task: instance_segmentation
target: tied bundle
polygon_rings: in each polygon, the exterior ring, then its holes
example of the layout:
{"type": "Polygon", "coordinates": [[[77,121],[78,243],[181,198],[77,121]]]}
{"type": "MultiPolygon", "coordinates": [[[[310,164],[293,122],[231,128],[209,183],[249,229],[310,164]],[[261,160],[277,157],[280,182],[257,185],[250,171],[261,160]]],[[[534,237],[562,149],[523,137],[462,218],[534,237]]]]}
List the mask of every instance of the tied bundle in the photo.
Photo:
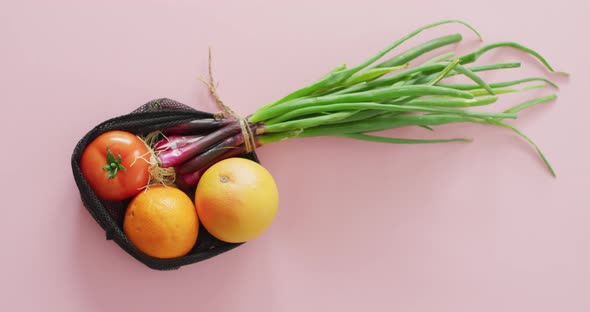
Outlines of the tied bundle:
{"type": "Polygon", "coordinates": [[[438,126],[459,123],[472,123],[490,125],[509,129],[530,143],[544,162],[551,174],[555,176],[555,172],[539,148],[530,138],[505,120],[516,119],[519,112],[530,107],[555,100],[556,94],[534,98],[499,112],[485,112],[474,108],[493,104],[499,101],[502,94],[513,93],[547,87],[558,88],[555,83],[545,77],[525,77],[515,80],[488,83],[477,73],[482,72],[519,68],[521,63],[516,62],[473,65],[485,52],[504,47],[516,49],[535,57],[552,73],[564,76],[568,73],[555,71],[543,56],[534,50],[515,42],[499,42],[486,45],[472,52],[457,56],[454,51],[439,54],[415,66],[408,63],[425,55],[461,41],[463,35],[456,33],[442,36],[412,47],[385,60],[385,56],[401,44],[430,28],[451,23],[457,23],[465,26],[481,39],[479,32],[467,23],[457,20],[446,20],[422,27],[401,38],[358,65],[349,68],[345,65],[338,66],[313,83],[294,91],[275,102],[262,106],[245,118],[238,116],[221,100],[216,91],[209,58],[209,90],[223,110],[212,119],[202,119],[186,122],[164,130],[154,135],[159,138],[153,146],[159,168],[166,170],[173,168],[176,182],[189,186],[195,186],[204,172],[213,164],[221,160],[252,151],[256,148],[275,142],[296,138],[331,136],[385,143],[402,144],[417,144],[459,142],[470,142],[469,138],[427,139],[417,139],[380,136],[372,133],[391,129],[416,126],[431,130],[438,126]],[[445,79],[453,77],[469,79],[470,83],[445,83],[445,79]]]}

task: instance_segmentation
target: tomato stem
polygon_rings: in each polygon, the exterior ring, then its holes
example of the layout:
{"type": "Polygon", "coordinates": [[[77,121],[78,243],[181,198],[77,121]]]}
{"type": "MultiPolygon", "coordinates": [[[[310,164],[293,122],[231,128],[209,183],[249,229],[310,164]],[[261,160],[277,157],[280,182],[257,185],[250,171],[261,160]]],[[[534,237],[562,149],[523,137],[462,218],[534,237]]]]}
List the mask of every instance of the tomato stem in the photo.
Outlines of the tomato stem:
{"type": "Polygon", "coordinates": [[[110,147],[107,147],[106,156],[107,160],[107,164],[102,168],[108,172],[108,177],[109,179],[113,179],[116,175],[119,169],[120,170],[125,171],[126,169],[122,164],[122,158],[120,154],[116,154],[118,158],[115,157],[109,148],[110,147]]]}

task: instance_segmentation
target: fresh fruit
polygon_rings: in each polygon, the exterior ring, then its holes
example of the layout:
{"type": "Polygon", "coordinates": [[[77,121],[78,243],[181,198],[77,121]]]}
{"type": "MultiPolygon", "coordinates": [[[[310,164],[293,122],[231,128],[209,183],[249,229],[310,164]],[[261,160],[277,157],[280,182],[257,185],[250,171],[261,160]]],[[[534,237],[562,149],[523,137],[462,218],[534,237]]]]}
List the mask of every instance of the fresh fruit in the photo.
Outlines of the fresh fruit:
{"type": "Polygon", "coordinates": [[[125,215],[123,229],[129,240],[139,249],[146,254],[158,258],[172,258],[186,255],[193,247],[197,241],[199,228],[198,217],[192,200],[183,192],[175,187],[163,186],[153,186],[137,195],[129,204],[125,215]]]}
{"type": "Polygon", "coordinates": [[[254,161],[242,158],[233,157],[218,162],[205,171],[198,184],[195,193],[195,204],[198,215],[204,227],[215,237],[222,241],[235,243],[248,241],[258,237],[269,228],[277,212],[279,196],[276,184],[271,174],[262,166],[254,161]]]}
{"type": "Polygon", "coordinates": [[[101,134],[87,145],[81,157],[80,166],[84,177],[99,198],[112,201],[128,199],[137,194],[148,184],[150,177],[149,171],[150,163],[145,159],[149,159],[150,152],[146,145],[140,138],[133,134],[125,131],[114,130],[101,134]]]}

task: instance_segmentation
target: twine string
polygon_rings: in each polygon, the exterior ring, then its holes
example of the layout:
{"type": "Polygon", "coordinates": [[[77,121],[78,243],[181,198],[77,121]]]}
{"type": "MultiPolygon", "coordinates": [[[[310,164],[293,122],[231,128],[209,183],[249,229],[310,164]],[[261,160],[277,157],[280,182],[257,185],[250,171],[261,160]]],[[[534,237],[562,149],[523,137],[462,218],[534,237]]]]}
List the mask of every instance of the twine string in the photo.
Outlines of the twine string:
{"type": "Polygon", "coordinates": [[[209,47],[208,63],[208,67],[209,81],[205,81],[201,79],[208,87],[210,93],[218,105],[221,109],[221,111],[214,114],[214,119],[220,119],[227,118],[229,115],[239,121],[240,126],[244,141],[245,151],[248,153],[252,152],[256,147],[255,137],[250,126],[248,121],[243,117],[239,115],[230,107],[223,102],[220,97],[217,91],[216,84],[213,76],[212,65],[212,59],[211,50],[209,47]]]}

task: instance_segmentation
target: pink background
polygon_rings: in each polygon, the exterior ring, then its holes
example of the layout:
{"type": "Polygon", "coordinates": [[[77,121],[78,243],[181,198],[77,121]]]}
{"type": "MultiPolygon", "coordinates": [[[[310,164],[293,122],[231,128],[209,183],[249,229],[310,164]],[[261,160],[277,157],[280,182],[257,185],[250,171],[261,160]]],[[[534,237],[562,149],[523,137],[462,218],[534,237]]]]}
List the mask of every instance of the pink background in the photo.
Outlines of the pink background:
{"type": "MultiPolygon", "coordinates": [[[[464,0],[441,1],[436,4],[407,1],[165,1],[60,1],[4,1],[0,6],[0,82],[2,98],[2,210],[0,311],[305,311],[562,311],[575,312],[590,311],[590,171],[588,133],[590,71],[586,30],[590,29],[584,1],[500,1],[476,3],[464,0]],[[76,142],[96,123],[127,112],[154,98],[169,97],[207,111],[216,109],[198,78],[206,74],[207,47],[212,46],[221,96],[240,113],[246,114],[321,75],[342,62],[353,65],[420,25],[447,18],[465,19],[481,31],[486,42],[514,40],[537,49],[559,69],[573,73],[569,80],[550,75],[528,56],[506,49],[488,54],[480,62],[523,61],[524,68],[486,75],[492,81],[535,75],[554,78],[562,85],[558,101],[529,110],[513,123],[537,141],[555,167],[559,178],[553,180],[529,145],[504,129],[470,125],[443,127],[433,136],[446,137],[462,135],[475,138],[474,143],[420,146],[386,145],[328,138],[297,140],[268,145],[258,151],[261,160],[276,178],[281,194],[280,211],[272,228],[260,238],[222,256],[169,273],[149,270],[109,241],[82,206],[71,173],[69,158],[76,142]]],[[[415,44],[439,34],[457,31],[464,35],[463,50],[478,44],[473,35],[460,26],[445,26],[414,39],[415,44]]],[[[550,91],[546,89],[505,97],[495,109],[550,91]]],[[[395,133],[405,136],[427,135],[423,129],[406,129],[395,133]]]]}

